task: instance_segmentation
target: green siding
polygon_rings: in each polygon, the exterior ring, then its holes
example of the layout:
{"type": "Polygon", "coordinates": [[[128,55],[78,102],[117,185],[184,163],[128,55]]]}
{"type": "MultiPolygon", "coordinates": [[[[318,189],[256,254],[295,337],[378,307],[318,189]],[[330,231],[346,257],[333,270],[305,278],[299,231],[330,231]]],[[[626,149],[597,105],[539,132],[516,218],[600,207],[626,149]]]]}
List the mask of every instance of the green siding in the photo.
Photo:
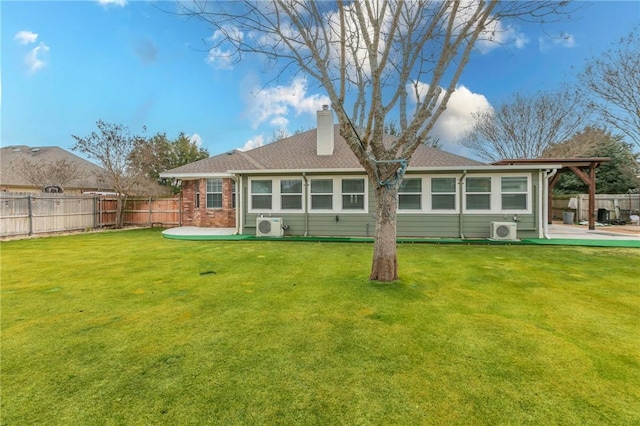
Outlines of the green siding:
{"type": "MultiPolygon", "coordinates": [[[[459,213],[407,213],[399,212],[397,216],[397,237],[415,237],[456,238],[462,235],[467,238],[489,238],[491,222],[512,222],[514,215],[509,213],[473,214],[466,213],[461,219],[459,213]]],[[[307,235],[313,236],[362,237],[373,236],[375,232],[375,198],[373,186],[369,183],[369,198],[368,213],[307,213],[307,235]]],[[[518,238],[535,238],[539,237],[538,226],[538,173],[534,171],[531,175],[532,192],[531,196],[532,214],[517,214],[518,238]]],[[[282,218],[284,225],[289,226],[284,235],[297,236],[305,236],[305,213],[274,213],[270,215],[262,214],[266,217],[270,216],[282,218]]],[[[255,235],[256,219],[262,215],[246,212],[248,194],[247,177],[242,177],[244,199],[242,204],[245,209],[243,216],[244,220],[244,234],[255,235]]]]}

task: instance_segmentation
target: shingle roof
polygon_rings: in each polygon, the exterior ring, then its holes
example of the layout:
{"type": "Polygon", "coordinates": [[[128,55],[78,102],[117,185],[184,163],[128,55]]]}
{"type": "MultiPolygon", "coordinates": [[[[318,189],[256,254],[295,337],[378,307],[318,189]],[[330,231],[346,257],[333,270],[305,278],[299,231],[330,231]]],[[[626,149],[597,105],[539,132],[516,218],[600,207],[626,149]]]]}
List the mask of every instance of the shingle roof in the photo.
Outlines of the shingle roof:
{"type": "MultiPolygon", "coordinates": [[[[244,152],[238,150],[205,159],[164,172],[162,175],[168,177],[185,174],[195,175],[201,173],[224,173],[235,170],[252,171],[286,170],[357,169],[363,168],[343,138],[339,134],[338,125],[334,125],[335,139],[333,156],[317,156],[316,143],[317,133],[315,129],[302,133],[244,152]]],[[[410,162],[410,167],[452,167],[479,166],[484,164],[477,161],[443,151],[437,148],[421,145],[414,154],[410,162]]]]}
{"type": "Polygon", "coordinates": [[[0,150],[0,184],[7,186],[33,186],[29,181],[28,183],[19,172],[18,168],[23,160],[29,161],[34,163],[39,161],[54,162],[60,160],[65,160],[73,164],[77,164],[83,173],[84,177],[71,182],[67,187],[82,189],[107,189],[106,184],[99,179],[98,175],[104,171],[102,168],[84,159],[57,146],[35,147],[31,147],[23,145],[3,147],[0,150]]]}

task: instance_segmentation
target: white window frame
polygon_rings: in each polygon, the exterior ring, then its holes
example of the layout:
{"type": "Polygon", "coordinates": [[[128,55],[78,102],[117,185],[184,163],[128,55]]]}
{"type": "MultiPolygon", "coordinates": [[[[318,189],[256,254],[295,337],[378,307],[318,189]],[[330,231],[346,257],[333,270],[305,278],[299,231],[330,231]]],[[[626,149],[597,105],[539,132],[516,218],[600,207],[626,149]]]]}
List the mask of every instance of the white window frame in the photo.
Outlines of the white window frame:
{"type": "Polygon", "coordinates": [[[284,214],[291,213],[299,213],[304,212],[306,202],[304,180],[302,176],[296,175],[292,176],[248,177],[248,187],[249,213],[280,213],[284,214]],[[302,181],[301,205],[301,209],[282,209],[282,195],[297,195],[295,194],[282,193],[281,188],[281,181],[285,180],[298,180],[302,181]],[[252,191],[252,181],[271,181],[272,194],[254,194],[252,191]],[[253,195],[271,195],[271,209],[253,208],[253,195]]]}
{"type": "Polygon", "coordinates": [[[223,198],[224,190],[224,180],[221,178],[207,178],[205,181],[206,190],[205,193],[205,203],[206,209],[213,210],[218,210],[223,209],[224,205],[224,196],[223,198]],[[218,194],[220,195],[220,206],[209,207],[209,194],[215,195],[218,194]],[[220,191],[209,191],[209,181],[215,181],[220,181],[220,191]]]}
{"type": "Polygon", "coordinates": [[[296,211],[303,211],[304,207],[304,182],[302,178],[294,177],[289,178],[280,178],[278,188],[280,192],[279,198],[280,204],[280,209],[287,212],[296,211]],[[300,192],[282,192],[282,185],[284,181],[299,181],[300,185],[300,192]],[[283,208],[283,197],[299,197],[300,203],[300,209],[288,208],[283,208]]]}
{"type": "Polygon", "coordinates": [[[487,175],[477,175],[469,175],[464,178],[464,197],[463,195],[465,212],[472,213],[489,213],[496,210],[495,208],[496,206],[493,191],[494,193],[494,183],[496,180],[493,176],[487,175]],[[468,209],[468,195],[479,195],[488,196],[489,204],[488,208],[484,209],[468,209]],[[489,190],[482,192],[468,192],[468,186],[467,184],[470,179],[489,179],[489,190]]]}
{"type": "Polygon", "coordinates": [[[463,212],[466,214],[532,214],[532,177],[531,173],[523,173],[503,174],[468,174],[465,178],[463,192],[463,212]],[[502,190],[501,185],[503,177],[522,177],[527,179],[526,209],[502,209],[502,190]],[[466,178],[491,178],[490,209],[478,210],[471,210],[467,209],[467,203],[466,178]]]}
{"type": "Polygon", "coordinates": [[[334,178],[330,177],[324,177],[319,176],[308,178],[309,185],[308,188],[308,205],[311,212],[334,212],[336,204],[335,195],[335,187],[336,183],[334,178]],[[313,181],[330,181],[332,186],[331,192],[324,192],[312,193],[312,185],[313,181]],[[313,196],[318,196],[331,197],[331,208],[313,208],[313,196]]]}
{"type": "Polygon", "coordinates": [[[340,179],[339,187],[339,193],[340,197],[339,201],[340,211],[343,212],[349,212],[362,213],[367,211],[368,197],[367,199],[368,185],[368,179],[360,177],[344,177],[340,179]],[[362,196],[363,198],[363,209],[344,209],[343,202],[343,197],[347,196],[355,197],[362,196]],[[343,192],[343,185],[342,185],[345,180],[349,180],[354,181],[359,180],[363,180],[363,192],[343,192]]]}
{"type": "Polygon", "coordinates": [[[420,180],[420,192],[403,192],[401,187],[398,188],[398,201],[397,199],[398,212],[405,212],[409,213],[414,212],[421,212],[425,210],[425,200],[424,194],[425,190],[424,186],[425,180],[421,176],[417,176],[409,175],[404,177],[403,182],[407,180],[420,180]],[[403,195],[418,195],[420,202],[420,207],[417,209],[405,209],[401,208],[400,201],[400,197],[403,195]]]}
{"type": "Polygon", "coordinates": [[[500,177],[500,203],[501,211],[508,212],[517,212],[526,211],[530,209],[530,197],[531,189],[530,180],[526,176],[518,175],[504,175],[500,177]],[[526,185],[526,192],[518,191],[504,192],[502,188],[502,180],[505,178],[524,178],[527,180],[526,185]],[[525,209],[507,209],[503,208],[503,195],[526,195],[525,201],[526,207],[525,209]]]}
{"type": "MultiPolygon", "coordinates": [[[[398,197],[398,214],[436,214],[440,215],[455,214],[459,214],[459,194],[460,188],[459,181],[460,175],[445,174],[439,175],[419,175],[407,174],[404,179],[421,179],[421,209],[400,209],[399,196],[398,197]],[[453,179],[455,183],[455,192],[451,193],[432,193],[431,189],[432,179],[438,179],[441,178],[453,179]],[[433,209],[432,194],[448,194],[454,196],[454,209],[433,209]]],[[[415,193],[406,193],[409,194],[417,194],[415,193]]]]}
{"type": "Polygon", "coordinates": [[[426,179],[427,183],[426,199],[426,206],[429,212],[435,214],[458,214],[459,212],[460,187],[459,183],[460,175],[433,175],[435,176],[430,176],[426,179]],[[432,179],[454,179],[454,193],[448,193],[432,192],[432,179]],[[454,209],[433,209],[433,195],[454,195],[454,209]]]}
{"type": "Polygon", "coordinates": [[[270,212],[274,211],[274,202],[277,197],[274,192],[275,186],[277,184],[279,189],[279,181],[276,183],[273,178],[263,177],[259,177],[255,178],[249,178],[248,183],[248,189],[249,213],[257,213],[270,212]],[[257,208],[253,207],[253,195],[260,195],[264,196],[267,195],[271,196],[271,209],[257,208]],[[271,193],[258,193],[254,194],[252,190],[252,181],[271,181],[271,193]]]}
{"type": "Polygon", "coordinates": [[[306,198],[309,208],[308,213],[313,214],[331,213],[348,214],[368,214],[369,210],[369,180],[367,176],[359,175],[341,175],[337,176],[317,175],[313,175],[311,176],[307,176],[308,184],[308,188],[306,191],[306,198]],[[342,209],[342,179],[352,180],[350,179],[360,179],[364,180],[364,210],[348,209],[346,210],[342,209]],[[311,201],[311,180],[333,180],[332,190],[332,209],[313,209],[311,201]]]}

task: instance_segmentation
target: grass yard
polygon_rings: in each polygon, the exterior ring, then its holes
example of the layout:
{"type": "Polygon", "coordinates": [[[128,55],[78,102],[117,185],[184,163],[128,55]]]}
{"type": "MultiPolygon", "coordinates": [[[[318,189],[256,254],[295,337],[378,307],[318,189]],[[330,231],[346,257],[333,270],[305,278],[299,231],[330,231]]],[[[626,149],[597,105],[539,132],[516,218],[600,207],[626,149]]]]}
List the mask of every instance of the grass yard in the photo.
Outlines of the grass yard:
{"type": "Polygon", "coordinates": [[[166,240],[158,230],[136,230],[5,242],[1,244],[1,369],[1,423],[8,425],[58,425],[347,424],[497,424],[628,425],[640,423],[640,249],[521,246],[401,245],[399,251],[401,281],[391,284],[368,282],[372,244],[237,241],[230,242],[166,240]]]}

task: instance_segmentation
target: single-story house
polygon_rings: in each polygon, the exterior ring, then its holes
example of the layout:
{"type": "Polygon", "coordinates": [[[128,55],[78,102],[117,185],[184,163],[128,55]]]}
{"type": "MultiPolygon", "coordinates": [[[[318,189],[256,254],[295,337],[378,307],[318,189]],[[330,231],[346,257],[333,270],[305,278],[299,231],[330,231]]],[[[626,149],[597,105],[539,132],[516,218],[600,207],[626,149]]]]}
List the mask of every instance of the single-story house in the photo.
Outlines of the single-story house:
{"type": "MultiPolygon", "coordinates": [[[[330,109],[318,111],[318,128],[244,152],[236,150],[211,157],[161,173],[162,177],[182,180],[183,224],[201,227],[232,227],[240,234],[314,236],[373,236],[375,229],[375,210],[374,189],[364,170],[340,134],[330,109]]],[[[548,177],[560,167],[556,164],[495,165],[486,164],[425,145],[419,147],[410,160],[398,195],[397,233],[398,237],[487,238],[505,239],[526,238],[542,238],[546,236],[548,177]]]]}
{"type": "Polygon", "coordinates": [[[112,188],[107,184],[102,176],[105,170],[97,165],[62,148],[54,146],[31,147],[24,145],[13,145],[0,148],[0,191],[7,192],[42,192],[47,185],[54,184],[61,176],[45,176],[40,173],[25,172],[22,168],[43,166],[44,170],[51,169],[51,165],[58,164],[74,168],[66,176],[74,176],[69,180],[62,189],[54,185],[46,189],[56,193],[62,190],[66,193],[73,193],[78,194],[86,192],[113,192],[112,188]]]}

